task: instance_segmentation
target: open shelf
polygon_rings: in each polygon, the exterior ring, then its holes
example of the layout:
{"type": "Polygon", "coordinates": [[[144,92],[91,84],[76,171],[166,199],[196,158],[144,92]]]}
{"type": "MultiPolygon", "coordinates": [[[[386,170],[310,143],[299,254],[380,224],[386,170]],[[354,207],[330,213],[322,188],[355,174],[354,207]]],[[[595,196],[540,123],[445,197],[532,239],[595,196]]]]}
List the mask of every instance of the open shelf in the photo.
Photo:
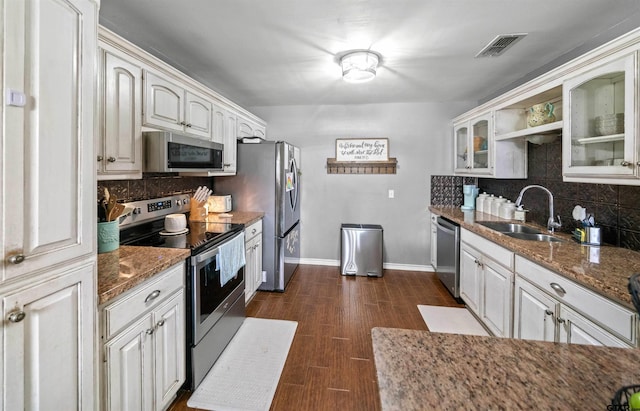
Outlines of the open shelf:
{"type": "Polygon", "coordinates": [[[338,161],[334,158],[327,158],[327,162],[326,166],[328,174],[396,174],[397,160],[398,159],[390,157],[387,161],[366,162],[348,161],[338,161]]]}
{"type": "Polygon", "coordinates": [[[563,126],[563,121],[559,120],[554,122],[538,126],[526,128],[524,129],[498,135],[495,138],[496,141],[514,139],[519,138],[523,138],[532,135],[549,135],[554,134],[558,135],[561,134],[563,126]]]}

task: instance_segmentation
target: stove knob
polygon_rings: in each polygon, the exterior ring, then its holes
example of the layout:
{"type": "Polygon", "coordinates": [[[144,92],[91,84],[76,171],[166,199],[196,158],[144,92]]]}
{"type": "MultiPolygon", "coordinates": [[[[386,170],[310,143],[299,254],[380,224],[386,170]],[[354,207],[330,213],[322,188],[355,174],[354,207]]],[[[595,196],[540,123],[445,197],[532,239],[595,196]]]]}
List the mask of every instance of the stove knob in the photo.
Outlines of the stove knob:
{"type": "Polygon", "coordinates": [[[180,206],[182,205],[182,201],[180,200],[176,200],[176,206],[180,206]]]}
{"type": "Polygon", "coordinates": [[[139,207],[135,207],[133,210],[133,214],[141,214],[141,208],[139,207]]]}
{"type": "Polygon", "coordinates": [[[188,198],[187,198],[183,200],[183,204],[186,205],[188,205],[190,201],[188,198]]]}

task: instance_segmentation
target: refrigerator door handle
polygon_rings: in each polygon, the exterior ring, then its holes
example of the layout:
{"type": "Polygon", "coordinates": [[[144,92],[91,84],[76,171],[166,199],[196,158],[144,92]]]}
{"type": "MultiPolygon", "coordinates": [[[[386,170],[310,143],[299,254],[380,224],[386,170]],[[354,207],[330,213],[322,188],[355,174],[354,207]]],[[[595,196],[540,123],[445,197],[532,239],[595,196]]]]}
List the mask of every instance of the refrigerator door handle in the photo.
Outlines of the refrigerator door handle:
{"type": "Polygon", "coordinates": [[[296,210],[298,203],[298,192],[299,188],[298,183],[298,178],[297,167],[294,158],[290,162],[290,171],[293,175],[293,182],[294,188],[290,192],[292,208],[294,210],[296,210]]]}

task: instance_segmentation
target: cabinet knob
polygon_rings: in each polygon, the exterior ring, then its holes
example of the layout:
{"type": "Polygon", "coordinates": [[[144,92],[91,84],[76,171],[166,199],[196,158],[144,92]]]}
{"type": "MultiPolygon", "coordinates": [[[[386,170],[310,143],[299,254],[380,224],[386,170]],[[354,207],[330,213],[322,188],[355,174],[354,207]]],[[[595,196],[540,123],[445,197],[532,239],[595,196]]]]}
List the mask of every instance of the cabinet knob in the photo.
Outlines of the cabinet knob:
{"type": "Polygon", "coordinates": [[[255,229],[256,228],[252,229],[252,235],[256,233],[258,231],[255,229]]]}
{"type": "Polygon", "coordinates": [[[152,335],[154,333],[154,329],[152,328],[148,329],[146,331],[147,336],[148,335],[152,335]]]}
{"type": "Polygon", "coordinates": [[[25,256],[21,254],[17,254],[9,257],[7,260],[10,264],[12,264],[16,265],[21,263],[25,260],[25,256]]]}
{"type": "Polygon", "coordinates": [[[165,320],[163,319],[159,321],[156,326],[158,327],[162,327],[165,323],[165,320]]]}
{"type": "Polygon", "coordinates": [[[191,128],[192,126],[192,124],[191,123],[187,123],[186,126],[186,127],[191,128]]]}
{"type": "Polygon", "coordinates": [[[179,125],[186,126],[186,122],[182,121],[178,123],[179,125]]]}
{"type": "Polygon", "coordinates": [[[620,163],[621,166],[626,167],[633,165],[631,164],[633,163],[624,160],[623,159],[620,163]]]}
{"type": "Polygon", "coordinates": [[[103,161],[104,157],[102,155],[98,155],[97,157],[97,161],[99,162],[103,161]]]}
{"type": "Polygon", "coordinates": [[[112,156],[111,156],[109,157],[108,157],[107,161],[111,163],[116,162],[116,158],[112,156]]]}
{"type": "Polygon", "coordinates": [[[16,310],[11,312],[7,315],[7,319],[11,322],[16,323],[20,322],[26,317],[26,313],[24,311],[20,310],[16,310]]]}
{"type": "Polygon", "coordinates": [[[553,315],[553,311],[552,311],[548,309],[546,309],[545,312],[545,314],[551,316],[553,315]]]}
{"type": "Polygon", "coordinates": [[[566,293],[566,292],[559,284],[555,283],[550,283],[551,288],[555,290],[560,296],[564,296],[566,293]]]}
{"type": "Polygon", "coordinates": [[[562,323],[561,324],[565,323],[565,319],[558,317],[560,318],[557,318],[558,323],[562,323]]]}
{"type": "Polygon", "coordinates": [[[144,301],[146,303],[155,299],[161,294],[161,291],[159,290],[155,290],[147,296],[144,301]]]}

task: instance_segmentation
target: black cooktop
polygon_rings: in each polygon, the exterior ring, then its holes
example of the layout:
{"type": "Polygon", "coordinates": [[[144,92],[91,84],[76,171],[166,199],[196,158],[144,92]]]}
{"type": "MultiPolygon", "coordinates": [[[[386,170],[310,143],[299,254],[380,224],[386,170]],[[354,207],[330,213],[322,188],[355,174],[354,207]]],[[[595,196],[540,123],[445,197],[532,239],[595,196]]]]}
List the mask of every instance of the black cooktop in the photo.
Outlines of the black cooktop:
{"type": "Polygon", "coordinates": [[[120,233],[120,245],[126,245],[145,246],[175,248],[184,248],[191,249],[192,254],[196,254],[203,250],[216,245],[244,229],[244,224],[220,223],[196,222],[188,221],[188,232],[184,234],[172,235],[164,235],[164,218],[132,227],[122,229],[120,233]]]}

